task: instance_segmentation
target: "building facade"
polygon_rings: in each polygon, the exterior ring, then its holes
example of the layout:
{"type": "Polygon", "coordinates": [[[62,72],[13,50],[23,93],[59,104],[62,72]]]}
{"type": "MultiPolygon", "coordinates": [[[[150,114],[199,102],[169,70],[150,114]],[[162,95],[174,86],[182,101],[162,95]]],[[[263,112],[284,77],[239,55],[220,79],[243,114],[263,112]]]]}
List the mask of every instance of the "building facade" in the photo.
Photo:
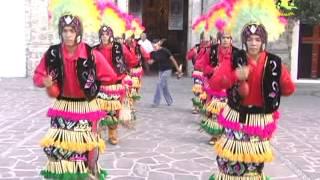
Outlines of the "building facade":
{"type": "MultiPolygon", "coordinates": [[[[179,62],[184,64],[189,75],[192,70],[192,66],[190,62],[186,62],[184,58],[186,51],[199,41],[199,35],[193,32],[191,28],[196,18],[207,11],[217,0],[130,0],[113,0],[121,9],[140,17],[143,23],[147,28],[147,33],[151,36],[165,36],[171,44],[172,51],[177,55],[179,62]],[[153,16],[153,19],[148,16],[153,16]],[[155,29],[158,31],[151,31],[155,29]],[[155,18],[157,19],[154,23],[155,18]]],[[[18,71],[8,74],[0,74],[3,77],[24,77],[32,76],[33,72],[41,57],[46,50],[51,44],[59,42],[59,39],[56,28],[49,25],[47,13],[48,0],[25,0],[24,7],[24,37],[25,44],[24,49],[19,50],[21,54],[25,55],[24,61],[12,60],[24,67],[23,70],[15,69],[18,71]]],[[[299,82],[298,76],[300,33],[300,26],[298,22],[294,22],[293,28],[288,28],[287,32],[283,34],[277,42],[273,43],[269,43],[268,48],[270,51],[280,55],[291,70],[292,78],[299,82]]],[[[84,40],[92,45],[97,43],[97,34],[85,34],[84,40]]],[[[317,82],[314,78],[310,77],[308,81],[317,82]]]]}

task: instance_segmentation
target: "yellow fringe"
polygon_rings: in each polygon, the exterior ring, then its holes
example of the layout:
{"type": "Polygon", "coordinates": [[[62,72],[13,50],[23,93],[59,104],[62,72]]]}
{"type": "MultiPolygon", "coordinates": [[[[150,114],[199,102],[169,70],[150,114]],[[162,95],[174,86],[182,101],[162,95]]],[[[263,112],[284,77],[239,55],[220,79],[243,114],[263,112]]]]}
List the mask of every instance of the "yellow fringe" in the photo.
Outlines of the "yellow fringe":
{"type": "Polygon", "coordinates": [[[125,103],[124,103],[122,108],[119,113],[119,120],[122,122],[127,122],[132,120],[131,111],[129,99],[127,99],[125,103]]]}
{"type": "Polygon", "coordinates": [[[225,174],[221,172],[220,172],[216,174],[215,175],[215,180],[266,180],[266,178],[264,174],[263,173],[261,174],[255,173],[247,174],[243,176],[232,176],[225,174]]]}
{"type": "Polygon", "coordinates": [[[80,113],[88,113],[98,111],[100,110],[99,105],[96,98],[93,100],[89,102],[87,101],[75,101],[57,100],[55,101],[52,107],[52,109],[59,110],[67,112],[80,113]]]}
{"type": "Polygon", "coordinates": [[[141,73],[143,70],[141,66],[138,67],[130,69],[130,73],[132,74],[137,73],[141,73]]]}
{"type": "MultiPolygon", "coordinates": [[[[262,127],[263,128],[267,125],[274,122],[273,116],[272,113],[268,114],[255,114],[251,113],[253,114],[247,114],[246,118],[245,125],[262,127]]],[[[230,121],[237,123],[241,122],[240,121],[240,116],[239,112],[226,105],[223,111],[223,117],[224,117],[230,121]]]]}
{"type": "Polygon", "coordinates": [[[222,157],[228,159],[232,161],[235,161],[249,163],[254,163],[271,162],[273,159],[273,155],[270,143],[269,141],[258,141],[252,142],[254,141],[248,142],[240,141],[236,140],[228,139],[224,136],[220,138],[220,139],[215,145],[215,149],[217,154],[222,157]]]}
{"type": "Polygon", "coordinates": [[[55,161],[51,161],[49,160],[46,165],[46,166],[45,170],[50,172],[51,173],[59,174],[68,173],[86,173],[88,172],[88,168],[86,166],[84,161],[69,161],[65,160],[55,161]]]}
{"type": "Polygon", "coordinates": [[[141,88],[141,84],[139,78],[135,77],[132,77],[133,84],[132,85],[133,88],[137,88],[137,89],[141,88]]]}
{"type": "Polygon", "coordinates": [[[194,84],[192,88],[192,92],[195,93],[202,93],[203,91],[202,85],[198,84],[194,84]]]}
{"type": "Polygon", "coordinates": [[[207,93],[203,91],[200,95],[199,98],[202,100],[206,100],[207,98],[207,93]]]}
{"type": "Polygon", "coordinates": [[[208,105],[206,107],[207,112],[209,112],[213,114],[217,114],[219,113],[221,109],[225,107],[227,103],[226,102],[222,102],[216,99],[212,99],[212,101],[208,103],[208,105]]]}
{"type": "Polygon", "coordinates": [[[40,143],[42,147],[45,147],[54,146],[58,148],[61,148],[65,150],[74,151],[80,153],[86,152],[98,147],[101,153],[105,150],[105,144],[103,140],[95,133],[87,131],[71,131],[62,129],[50,128],[46,135],[45,136],[41,141],[40,143]]]}
{"type": "Polygon", "coordinates": [[[122,107],[121,102],[118,100],[109,100],[99,99],[97,100],[101,109],[105,111],[113,111],[120,110],[122,107]]]}
{"type": "Polygon", "coordinates": [[[125,89],[125,87],[121,84],[114,84],[112,85],[105,85],[107,86],[104,85],[100,87],[102,90],[110,91],[114,92],[112,91],[120,91],[125,89]]]}

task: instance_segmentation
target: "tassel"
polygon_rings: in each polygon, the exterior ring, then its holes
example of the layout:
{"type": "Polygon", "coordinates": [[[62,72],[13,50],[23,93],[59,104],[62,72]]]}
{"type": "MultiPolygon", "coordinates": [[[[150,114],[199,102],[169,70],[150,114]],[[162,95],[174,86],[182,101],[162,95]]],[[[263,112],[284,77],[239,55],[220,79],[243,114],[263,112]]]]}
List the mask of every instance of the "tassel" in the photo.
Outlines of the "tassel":
{"type": "Polygon", "coordinates": [[[225,158],[230,160],[235,161],[250,163],[272,162],[273,157],[270,143],[269,141],[261,142],[262,141],[256,142],[246,142],[229,139],[227,139],[224,135],[215,146],[215,149],[218,155],[225,158]]]}
{"type": "Polygon", "coordinates": [[[81,153],[92,150],[93,149],[97,147],[103,149],[103,144],[97,142],[97,135],[94,133],[86,131],[82,132],[74,131],[69,131],[67,130],[50,128],[46,136],[40,142],[41,146],[46,147],[53,146],[64,149],[64,150],[75,151],[81,153]]]}

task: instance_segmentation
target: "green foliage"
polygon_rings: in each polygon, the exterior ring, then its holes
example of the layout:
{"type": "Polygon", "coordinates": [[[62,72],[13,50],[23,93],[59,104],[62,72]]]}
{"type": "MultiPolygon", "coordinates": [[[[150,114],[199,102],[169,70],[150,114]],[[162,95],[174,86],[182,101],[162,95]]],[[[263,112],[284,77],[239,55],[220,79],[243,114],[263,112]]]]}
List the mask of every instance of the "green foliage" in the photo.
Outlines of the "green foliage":
{"type": "Polygon", "coordinates": [[[318,0],[295,0],[295,4],[297,7],[297,9],[293,11],[295,13],[294,17],[300,20],[302,23],[307,24],[319,24],[320,22],[320,1],[318,0]]]}

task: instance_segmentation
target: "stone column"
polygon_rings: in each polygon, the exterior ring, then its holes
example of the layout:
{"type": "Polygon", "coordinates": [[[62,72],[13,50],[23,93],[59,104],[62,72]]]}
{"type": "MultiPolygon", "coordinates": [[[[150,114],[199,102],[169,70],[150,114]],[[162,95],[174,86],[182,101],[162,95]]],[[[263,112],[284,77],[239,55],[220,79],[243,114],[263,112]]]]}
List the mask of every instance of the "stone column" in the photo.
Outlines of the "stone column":
{"type": "Polygon", "coordinates": [[[48,8],[48,0],[41,0],[43,1],[35,0],[28,0],[30,10],[33,10],[28,12],[27,23],[27,29],[29,29],[29,35],[27,35],[27,66],[28,76],[32,76],[34,70],[36,66],[39,62],[42,56],[53,41],[57,42],[57,35],[54,35],[53,30],[57,34],[57,29],[53,28],[49,28],[48,17],[47,6],[48,8]]]}

